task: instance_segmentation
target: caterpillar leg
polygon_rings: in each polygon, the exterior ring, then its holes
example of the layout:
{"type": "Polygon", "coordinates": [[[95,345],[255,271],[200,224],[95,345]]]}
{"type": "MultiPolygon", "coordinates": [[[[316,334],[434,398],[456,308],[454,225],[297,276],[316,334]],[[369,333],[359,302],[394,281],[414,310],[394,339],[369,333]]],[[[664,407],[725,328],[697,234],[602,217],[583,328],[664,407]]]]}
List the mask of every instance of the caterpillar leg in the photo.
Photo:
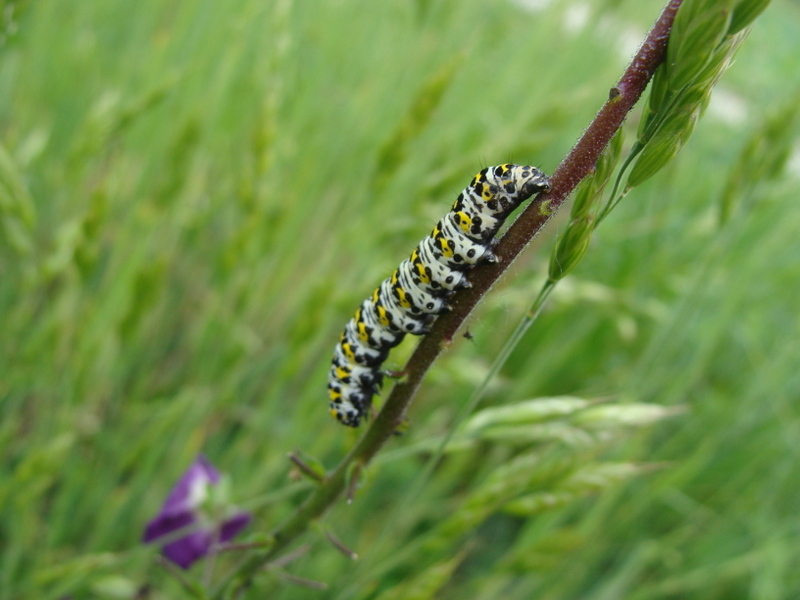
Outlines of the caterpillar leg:
{"type": "Polygon", "coordinates": [[[396,380],[400,380],[406,377],[408,373],[404,370],[397,371],[393,370],[384,370],[383,372],[385,376],[389,377],[391,379],[396,380]]]}

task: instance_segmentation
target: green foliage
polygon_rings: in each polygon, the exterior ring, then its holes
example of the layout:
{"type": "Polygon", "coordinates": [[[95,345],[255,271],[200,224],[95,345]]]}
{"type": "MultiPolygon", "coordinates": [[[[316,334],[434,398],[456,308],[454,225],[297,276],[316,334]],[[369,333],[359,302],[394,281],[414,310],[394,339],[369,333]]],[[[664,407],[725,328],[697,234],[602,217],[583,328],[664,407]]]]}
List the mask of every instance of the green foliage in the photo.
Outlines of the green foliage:
{"type": "Polygon", "coordinates": [[[437,597],[438,592],[446,585],[455,570],[463,560],[463,554],[459,554],[453,558],[427,567],[419,574],[381,594],[377,600],[429,600],[437,597]]]}
{"type": "Polygon", "coordinates": [[[771,0],[739,0],[735,5],[729,27],[728,34],[733,35],[737,33],[744,28],[751,24],[760,13],[766,9],[771,0]]]}
{"type": "Polygon", "coordinates": [[[409,107],[407,113],[398,124],[395,130],[382,145],[378,151],[375,178],[375,186],[376,190],[379,194],[387,181],[391,179],[395,172],[407,159],[407,153],[411,142],[425,130],[457,72],[458,67],[464,59],[460,58],[447,63],[424,83],[409,107]]]}
{"type": "Polygon", "coordinates": [[[580,262],[588,248],[593,228],[593,219],[589,217],[584,217],[577,220],[572,220],[564,233],[560,236],[551,258],[549,276],[550,281],[556,281],[562,278],[568,273],[580,262]]]}
{"type": "MultiPolygon", "coordinates": [[[[112,3],[6,2],[0,50],[0,456],[0,598],[179,598],[225,576],[248,550],[229,551],[187,573],[186,586],[156,563],[154,548],[140,546],[141,533],[177,477],[202,449],[231,479],[231,501],[256,513],[247,541],[260,544],[316,484],[298,476],[286,452],[295,452],[318,475],[351,449],[357,435],[334,424],[325,410],[325,377],[336,336],[360,299],[405,256],[481,166],[511,160],[553,170],[631,54],[618,48],[621,31],[645,31],[663,3],[624,1],[592,6],[585,24],[565,1],[530,14],[517,3],[317,3],[313,11],[289,0],[167,3],[145,0],[133,9],[112,3]]],[[[570,225],[556,222],[506,278],[469,324],[474,340],[458,340],[429,376],[405,430],[365,473],[353,473],[354,501],[337,505],[324,519],[361,558],[355,564],[318,536],[304,555],[271,565],[242,598],[636,598],[793,598],[798,596],[798,406],[796,289],[800,226],[795,210],[796,84],[796,6],[790,3],[757,1],[687,3],[704,27],[684,15],[675,68],[658,74],[638,132],[647,147],[633,167],[641,183],[592,236],[559,243],[562,265],[572,269],[550,296],[552,301],[485,393],[484,406],[456,430],[424,486],[418,478],[447,435],[448,428],[548,276],[547,251],[570,225]],[[719,85],[746,109],[744,120],[728,120],[709,92],[752,24],[754,28],[719,85]],[[582,400],[609,396],[626,400],[597,403],[582,400]],[[299,586],[327,582],[327,593],[299,586]]],[[[621,136],[578,195],[571,220],[581,224],[608,204],[613,167],[628,151],[621,136]]],[[[386,365],[400,369],[406,345],[386,365]]]]}
{"type": "Polygon", "coordinates": [[[727,181],[719,200],[719,220],[723,224],[731,220],[733,212],[751,210],[758,199],[758,191],[761,186],[778,180],[784,173],[791,154],[800,114],[800,103],[796,97],[791,99],[787,105],[767,115],[762,125],[754,130],[742,148],[735,164],[730,170],[727,181]]]}
{"type": "Polygon", "coordinates": [[[708,104],[712,87],[730,64],[733,56],[746,36],[745,26],[767,7],[768,2],[721,0],[686,0],[678,11],[668,47],[667,59],[655,75],[644,118],[640,122],[639,137],[628,161],[638,154],[627,180],[627,187],[635,187],[651,177],[672,160],[691,135],[698,119],[708,104]]]}
{"type": "Polygon", "coordinates": [[[4,259],[0,272],[17,267],[22,263],[30,260],[34,245],[32,233],[35,223],[35,211],[31,197],[24,184],[20,173],[12,158],[4,147],[0,145],[0,230],[2,234],[0,242],[4,259]]]}

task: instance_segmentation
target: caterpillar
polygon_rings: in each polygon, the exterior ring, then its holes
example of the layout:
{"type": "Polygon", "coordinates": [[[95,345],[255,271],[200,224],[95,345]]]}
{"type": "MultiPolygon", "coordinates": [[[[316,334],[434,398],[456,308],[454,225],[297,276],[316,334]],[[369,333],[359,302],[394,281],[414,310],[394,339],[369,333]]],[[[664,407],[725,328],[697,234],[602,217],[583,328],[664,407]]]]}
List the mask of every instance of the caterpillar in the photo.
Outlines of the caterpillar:
{"type": "Polygon", "coordinates": [[[535,167],[505,164],[482,169],[459,195],[451,210],[437,224],[430,235],[421,241],[409,257],[363,301],[353,317],[346,325],[334,352],[328,380],[330,414],[345,426],[356,427],[366,418],[374,395],[380,391],[384,374],[381,368],[391,349],[399,344],[407,334],[425,335],[436,316],[450,310],[447,299],[459,289],[471,287],[465,275],[474,265],[497,262],[492,250],[494,238],[508,216],[523,202],[536,193],[550,190],[549,179],[535,167]]]}

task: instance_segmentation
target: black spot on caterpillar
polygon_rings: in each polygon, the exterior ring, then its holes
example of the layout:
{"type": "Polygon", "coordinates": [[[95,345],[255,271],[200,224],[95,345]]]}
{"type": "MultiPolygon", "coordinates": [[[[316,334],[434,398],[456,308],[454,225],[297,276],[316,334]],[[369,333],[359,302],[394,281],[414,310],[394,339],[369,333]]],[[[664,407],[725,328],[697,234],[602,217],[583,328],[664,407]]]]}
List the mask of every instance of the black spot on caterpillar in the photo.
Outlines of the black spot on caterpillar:
{"type": "Polygon", "coordinates": [[[335,349],[328,380],[328,388],[331,414],[344,425],[356,427],[367,417],[372,398],[380,389],[384,374],[381,368],[391,348],[399,344],[406,334],[424,335],[437,315],[450,310],[447,300],[457,289],[470,287],[465,273],[477,264],[497,261],[492,251],[494,238],[508,216],[523,202],[538,192],[550,190],[549,179],[535,167],[505,164],[483,169],[461,193],[452,208],[390,277],[383,281],[370,297],[364,300],[354,316],[347,324],[335,349]]]}

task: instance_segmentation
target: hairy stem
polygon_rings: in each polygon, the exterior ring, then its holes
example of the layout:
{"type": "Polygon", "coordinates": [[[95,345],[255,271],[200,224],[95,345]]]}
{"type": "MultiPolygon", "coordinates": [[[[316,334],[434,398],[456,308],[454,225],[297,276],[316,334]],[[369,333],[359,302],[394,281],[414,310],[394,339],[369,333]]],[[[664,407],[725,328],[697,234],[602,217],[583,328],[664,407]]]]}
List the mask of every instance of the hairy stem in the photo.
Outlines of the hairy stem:
{"type": "MultiPolygon", "coordinates": [[[[247,557],[234,574],[240,587],[247,586],[256,572],[308,528],[309,524],[324,514],[340,496],[347,486],[349,473],[357,472],[371,460],[382,446],[393,436],[427,371],[440,354],[451,342],[476,305],[520,253],[543,228],[583,178],[591,173],[598,158],[643,92],[654,73],[665,57],[668,38],[674,18],[683,0],[670,0],[616,86],[611,89],[609,97],[583,135],[555,171],[551,179],[551,191],[534,199],[499,241],[495,250],[500,259],[497,264],[478,267],[470,273],[471,288],[454,295],[452,312],[439,317],[428,334],[423,338],[406,365],[406,378],[394,386],[381,411],[357,444],[340,463],[316,488],[299,508],[271,534],[273,543],[269,550],[247,557]]],[[[221,588],[216,598],[223,597],[221,588]]]]}

